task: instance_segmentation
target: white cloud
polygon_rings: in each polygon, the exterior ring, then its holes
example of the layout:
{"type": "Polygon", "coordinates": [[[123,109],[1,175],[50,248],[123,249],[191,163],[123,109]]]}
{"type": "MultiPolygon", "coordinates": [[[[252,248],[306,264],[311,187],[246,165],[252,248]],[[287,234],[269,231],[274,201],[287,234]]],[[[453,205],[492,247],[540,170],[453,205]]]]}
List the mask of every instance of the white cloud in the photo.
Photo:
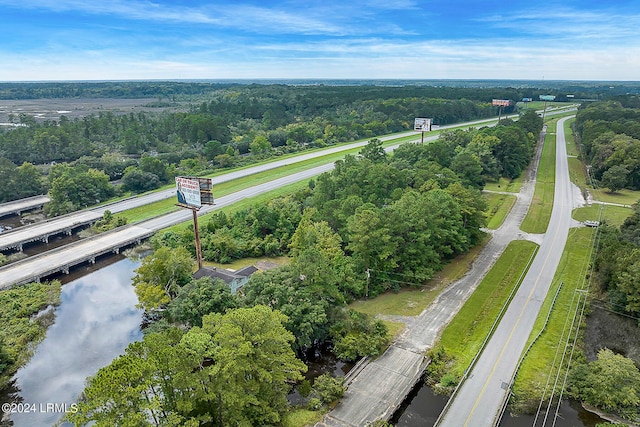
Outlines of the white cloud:
{"type": "Polygon", "coordinates": [[[628,48],[620,47],[575,50],[570,48],[528,45],[519,47],[506,40],[495,40],[484,43],[472,40],[460,42],[442,41],[408,43],[388,42],[375,39],[360,39],[343,43],[289,44],[258,44],[246,56],[232,55],[221,57],[218,51],[186,52],[174,55],[171,59],[155,58],[145,59],[134,54],[124,55],[114,50],[59,53],[39,57],[9,56],[0,51],[0,56],[9,59],[0,70],[0,80],[164,79],[277,78],[393,78],[520,79],[637,80],[636,70],[640,69],[640,55],[628,55],[628,48]]]}
{"type": "Polygon", "coordinates": [[[554,9],[518,11],[510,14],[494,15],[478,19],[480,22],[485,22],[495,28],[512,30],[516,33],[524,33],[540,37],[551,36],[563,39],[589,39],[603,42],[614,39],[622,39],[631,38],[638,40],[638,27],[640,27],[640,14],[623,14],[618,11],[611,11],[607,9],[587,11],[563,7],[554,9]]]}

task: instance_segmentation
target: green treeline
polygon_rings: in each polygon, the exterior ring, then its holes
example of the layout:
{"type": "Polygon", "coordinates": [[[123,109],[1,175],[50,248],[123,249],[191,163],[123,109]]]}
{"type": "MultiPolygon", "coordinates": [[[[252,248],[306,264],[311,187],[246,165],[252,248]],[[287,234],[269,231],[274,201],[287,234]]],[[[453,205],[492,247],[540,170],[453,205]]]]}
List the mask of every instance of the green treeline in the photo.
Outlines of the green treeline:
{"type": "Polygon", "coordinates": [[[436,124],[445,124],[495,115],[497,111],[491,104],[491,98],[500,97],[517,100],[520,91],[499,88],[485,89],[414,87],[379,87],[373,86],[345,87],[263,85],[221,86],[200,95],[204,101],[194,101],[188,112],[141,112],[119,115],[107,112],[71,120],[62,115],[59,121],[38,122],[32,117],[22,114],[11,119],[22,126],[0,132],[0,154],[18,165],[25,161],[36,164],[54,161],[72,161],[84,156],[98,157],[110,151],[133,155],[151,151],[159,153],[174,153],[189,149],[205,155],[204,146],[211,141],[221,143],[221,148],[210,148],[206,154],[213,159],[214,152],[224,153],[228,143],[241,154],[248,153],[250,144],[258,135],[266,136],[273,147],[289,144],[328,144],[410,129],[414,117],[421,116],[433,117],[436,124]]]}
{"type": "Polygon", "coordinates": [[[181,94],[189,99],[181,104],[184,111],[160,110],[156,112],[141,111],[119,114],[109,111],[73,119],[63,116],[58,120],[39,121],[25,114],[11,115],[10,119],[16,126],[0,128],[0,175],[9,185],[0,190],[0,202],[43,192],[50,188],[51,180],[31,174],[24,178],[18,169],[37,165],[41,174],[46,175],[52,162],[86,166],[106,173],[111,180],[123,179],[123,191],[141,192],[150,190],[172,180],[175,174],[203,174],[218,168],[236,166],[270,156],[412,129],[414,117],[430,117],[439,125],[495,116],[498,110],[490,104],[493,98],[520,99],[529,89],[437,87],[408,86],[400,87],[376,86],[324,86],[176,84],[113,83],[17,85],[8,91],[17,90],[15,97],[29,98],[28,92],[42,97],[117,96],[125,97],[181,94]],[[144,157],[156,159],[162,166],[143,164],[144,157]],[[9,191],[16,186],[20,191],[9,191]]]}
{"type": "Polygon", "coordinates": [[[366,91],[371,88],[378,93],[404,88],[405,93],[416,93],[420,96],[451,98],[456,97],[468,97],[469,90],[481,91],[492,90],[496,93],[495,98],[519,100],[526,96],[537,100],[539,95],[552,94],[560,101],[575,99],[601,99],[622,96],[629,93],[637,93],[639,88],[636,82],[592,82],[546,81],[542,82],[506,80],[332,80],[294,80],[278,82],[265,80],[260,83],[213,81],[123,81],[87,82],[4,82],[0,83],[0,99],[6,100],[10,99],[99,98],[166,98],[170,100],[182,99],[220,90],[249,87],[258,88],[262,86],[309,87],[324,89],[339,88],[348,91],[366,91]]]}
{"type": "Polygon", "coordinates": [[[596,258],[594,264],[594,282],[597,286],[597,290],[601,297],[609,303],[611,309],[617,312],[631,315],[635,317],[640,317],[640,204],[636,203],[633,207],[633,212],[619,228],[608,225],[601,226],[598,231],[600,235],[598,241],[596,258]]]}
{"type": "Polygon", "coordinates": [[[580,110],[577,114],[575,124],[576,131],[583,148],[583,154],[585,163],[590,166],[590,174],[601,186],[609,189],[613,192],[623,188],[635,190],[640,189],[640,103],[637,96],[617,97],[618,101],[591,104],[580,110]]]}
{"type": "MultiPolygon", "coordinates": [[[[284,255],[289,253],[292,237],[300,223],[305,208],[315,208],[312,220],[325,222],[340,238],[347,253],[357,252],[360,275],[368,268],[377,272],[371,276],[371,294],[382,292],[389,274],[406,275],[406,282],[420,282],[440,269],[443,262],[463,252],[478,242],[478,228],[482,226],[484,205],[478,193],[486,180],[495,180],[502,176],[512,178],[520,175],[533,154],[535,127],[541,128],[541,119],[534,113],[528,113],[516,124],[507,121],[497,127],[444,133],[438,140],[428,145],[406,144],[397,149],[392,156],[387,156],[376,139],[363,149],[360,158],[350,157],[338,162],[332,172],[321,175],[308,190],[228,215],[224,213],[214,213],[201,231],[202,250],[205,260],[225,263],[239,258],[284,255]],[[421,242],[414,234],[429,236],[421,248],[409,248],[402,241],[421,242]],[[420,254],[413,262],[405,250],[420,254]]],[[[193,231],[187,231],[180,235],[168,232],[157,240],[171,246],[185,245],[193,250],[193,231]]]]}
{"type": "MultiPolygon", "coordinates": [[[[640,204],[636,203],[633,207],[633,212],[619,228],[608,225],[601,225],[598,229],[598,237],[592,277],[595,288],[591,291],[594,299],[600,301],[608,310],[636,318],[640,318],[640,204]]],[[[640,372],[633,360],[604,347],[598,352],[596,360],[588,363],[582,354],[569,372],[568,392],[574,397],[611,413],[617,414],[634,423],[640,422],[640,372]]]]}
{"type": "MultiPolygon", "coordinates": [[[[133,281],[139,301],[151,322],[142,341],[130,345],[125,353],[90,380],[79,403],[79,412],[68,419],[79,425],[94,419],[101,426],[133,420],[131,425],[280,425],[288,406],[285,398],[293,383],[301,381],[306,367],[299,359],[312,347],[330,341],[338,358],[346,360],[379,355],[389,344],[389,334],[383,322],[345,308],[349,301],[405,286],[421,286],[452,258],[476,245],[482,236],[484,204],[480,192],[485,179],[496,173],[500,176],[522,170],[532,155],[535,138],[521,127],[529,123],[525,118],[521,124],[506,122],[496,127],[449,133],[430,145],[406,144],[388,156],[379,140],[371,140],[358,157],[349,156],[298,193],[229,215],[217,212],[202,228],[201,236],[205,258],[227,260],[248,256],[287,254],[291,263],[270,271],[254,273],[239,294],[231,295],[228,285],[208,277],[193,280],[193,230],[161,233],[153,238],[155,252],[144,260],[133,281]],[[473,173],[455,166],[459,163],[474,164],[473,173]],[[486,172],[477,154],[482,154],[491,166],[486,172]]],[[[312,386],[301,384],[312,410],[339,398],[344,389],[339,379],[323,378],[312,386]]]]}

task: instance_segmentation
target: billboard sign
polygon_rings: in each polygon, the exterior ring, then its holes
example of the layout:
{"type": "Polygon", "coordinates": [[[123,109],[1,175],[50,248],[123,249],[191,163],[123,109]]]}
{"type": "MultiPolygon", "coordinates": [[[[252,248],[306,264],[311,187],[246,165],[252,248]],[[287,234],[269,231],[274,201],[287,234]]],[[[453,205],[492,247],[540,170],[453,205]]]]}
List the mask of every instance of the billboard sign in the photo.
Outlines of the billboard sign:
{"type": "Polygon", "coordinates": [[[533,98],[528,98],[526,97],[522,99],[522,102],[532,102],[533,100],[533,98]]]}
{"type": "Polygon", "coordinates": [[[212,193],[213,183],[211,178],[185,177],[179,176],[175,178],[176,182],[176,189],[178,201],[178,204],[190,207],[199,208],[203,205],[213,204],[213,195],[212,193]]]}
{"type": "Polygon", "coordinates": [[[415,118],[414,125],[414,131],[418,131],[427,132],[431,130],[431,119],[429,118],[415,118]]]}
{"type": "Polygon", "coordinates": [[[200,208],[202,205],[200,195],[200,185],[197,180],[184,177],[175,177],[178,202],[179,204],[191,207],[200,208]]]}
{"type": "Polygon", "coordinates": [[[556,97],[557,96],[551,95],[540,95],[539,98],[542,101],[554,101],[556,97]]]}
{"type": "Polygon", "coordinates": [[[511,100],[493,99],[492,101],[492,105],[495,106],[510,106],[511,104],[511,100]]]}

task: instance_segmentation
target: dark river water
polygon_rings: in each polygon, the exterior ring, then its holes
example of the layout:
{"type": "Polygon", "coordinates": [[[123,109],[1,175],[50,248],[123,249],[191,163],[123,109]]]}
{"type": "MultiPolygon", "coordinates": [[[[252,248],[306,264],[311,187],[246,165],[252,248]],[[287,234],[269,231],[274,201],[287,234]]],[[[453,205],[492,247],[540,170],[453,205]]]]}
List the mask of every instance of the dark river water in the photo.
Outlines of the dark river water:
{"type": "Polygon", "coordinates": [[[51,426],[63,416],[64,410],[72,410],[71,404],[75,402],[85,385],[86,378],[124,352],[128,344],[141,338],[140,326],[143,313],[134,307],[138,301],[130,282],[139,263],[120,256],[111,256],[94,266],[81,266],[68,277],[60,276],[69,281],[62,287],[61,304],[55,309],[55,323],[49,327],[45,338],[37,348],[30,362],[18,371],[15,377],[15,387],[18,399],[23,403],[35,404],[36,413],[13,414],[11,419],[16,427],[51,426]]]}
{"type": "MultiPolygon", "coordinates": [[[[447,403],[448,397],[434,393],[427,385],[420,387],[416,387],[403,404],[394,415],[391,421],[396,427],[432,427],[447,403]]],[[[594,427],[599,423],[606,422],[602,418],[583,409],[578,402],[565,400],[561,405],[557,419],[554,420],[553,414],[554,410],[544,423],[544,413],[536,419],[534,415],[524,415],[516,416],[506,413],[498,426],[503,427],[530,427],[534,426],[577,427],[594,427]]]]}
{"type": "MultiPolygon", "coordinates": [[[[54,324],[48,328],[46,337],[38,347],[29,363],[16,373],[12,395],[0,396],[2,402],[9,400],[35,405],[36,413],[13,414],[11,420],[15,427],[50,426],[60,420],[65,409],[69,410],[85,386],[86,379],[123,352],[129,343],[141,339],[142,335],[140,328],[142,312],[134,307],[138,301],[130,281],[140,263],[120,256],[112,255],[99,261],[94,265],[83,265],[73,269],[69,275],[59,277],[65,284],[62,288],[61,303],[55,310],[54,324]]],[[[425,427],[433,425],[447,402],[447,398],[436,394],[427,386],[415,388],[391,420],[397,427],[425,427]]],[[[594,427],[603,420],[581,408],[578,403],[566,401],[562,405],[555,425],[551,419],[546,425],[561,427],[594,427]]],[[[336,360],[329,351],[322,351],[307,359],[309,370],[306,376],[310,380],[323,372],[331,372],[335,375],[345,375],[352,366],[336,360]]],[[[534,416],[513,416],[506,414],[499,427],[516,427],[533,426],[534,416]]],[[[18,216],[0,220],[0,231],[21,226],[18,216]]],[[[65,244],[78,238],[60,235],[52,238],[46,249],[65,244]]],[[[43,244],[24,248],[28,256],[43,250],[43,244]]],[[[295,390],[289,397],[291,403],[300,403],[302,399],[295,390]]]]}

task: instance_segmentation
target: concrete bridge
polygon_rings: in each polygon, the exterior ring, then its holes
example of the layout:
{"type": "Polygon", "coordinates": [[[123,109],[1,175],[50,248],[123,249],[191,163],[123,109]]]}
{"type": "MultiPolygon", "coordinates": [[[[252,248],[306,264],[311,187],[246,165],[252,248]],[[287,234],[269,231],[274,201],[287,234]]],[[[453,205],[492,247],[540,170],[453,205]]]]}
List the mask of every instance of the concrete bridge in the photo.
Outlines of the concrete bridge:
{"type": "Polygon", "coordinates": [[[2,217],[14,214],[19,215],[23,212],[35,209],[40,208],[46,203],[50,201],[49,197],[45,195],[40,195],[0,204],[0,217],[2,217]]]}
{"type": "Polygon", "coordinates": [[[500,227],[492,233],[492,238],[480,253],[465,276],[450,285],[418,316],[388,316],[389,320],[404,322],[407,326],[404,332],[384,354],[374,361],[365,361],[347,381],[348,387],[344,397],[334,409],[330,411],[316,427],[362,427],[367,426],[378,420],[388,420],[420,379],[424,370],[429,362],[424,356],[427,350],[436,343],[442,331],[460,309],[511,241],[529,237],[520,233],[519,228],[527,212],[533,197],[537,167],[542,148],[545,130],[541,135],[534,160],[525,175],[525,181],[519,193],[513,193],[517,199],[509,214],[500,227]]]}
{"type": "Polygon", "coordinates": [[[154,234],[155,230],[143,226],[133,225],[95,236],[15,262],[0,268],[0,289],[36,281],[60,272],[68,274],[71,267],[88,261],[94,263],[96,258],[107,253],[118,253],[122,247],[138,243],[154,234]]]}
{"type": "MultiPolygon", "coordinates": [[[[53,274],[61,272],[67,273],[71,267],[84,262],[94,262],[96,257],[112,252],[116,253],[122,248],[139,242],[149,237],[158,231],[183,222],[188,221],[193,217],[190,210],[185,209],[146,221],[123,227],[66,245],[23,260],[0,267],[0,289],[6,288],[42,279],[53,274]]],[[[307,179],[332,169],[334,164],[327,164],[252,187],[218,198],[215,206],[204,207],[199,211],[199,215],[230,205],[244,199],[256,196],[280,187],[307,179]]],[[[95,214],[94,210],[84,212],[90,215],[95,214]]]]}
{"type": "Polygon", "coordinates": [[[0,234],[0,251],[12,250],[22,251],[24,245],[31,242],[41,241],[47,244],[50,237],[59,234],[63,234],[71,235],[73,230],[93,223],[102,217],[104,209],[90,210],[81,211],[26,226],[13,229],[0,234]]]}

